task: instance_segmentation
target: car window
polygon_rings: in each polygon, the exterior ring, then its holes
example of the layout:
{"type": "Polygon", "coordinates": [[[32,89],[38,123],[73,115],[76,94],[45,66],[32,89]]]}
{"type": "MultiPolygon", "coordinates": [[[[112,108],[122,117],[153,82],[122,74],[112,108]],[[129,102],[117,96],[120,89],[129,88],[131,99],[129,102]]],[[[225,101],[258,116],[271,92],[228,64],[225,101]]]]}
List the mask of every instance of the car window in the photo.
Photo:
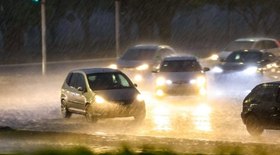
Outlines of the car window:
{"type": "Polygon", "coordinates": [[[260,96],[262,101],[269,102],[275,101],[276,100],[277,92],[278,94],[277,90],[278,90],[276,86],[272,84],[263,84],[263,92],[262,90],[260,96]]]}
{"type": "Polygon", "coordinates": [[[171,49],[163,48],[165,49],[161,49],[159,52],[161,56],[161,58],[163,58],[167,56],[169,56],[173,54],[173,51],[169,50],[171,49]]]}
{"type": "Polygon", "coordinates": [[[279,103],[280,103],[280,86],[278,86],[277,93],[276,101],[279,103]]]}
{"type": "Polygon", "coordinates": [[[145,47],[140,48],[139,46],[139,48],[133,47],[135,48],[131,48],[127,50],[121,58],[123,60],[151,60],[154,56],[156,52],[157,49],[155,48],[143,48],[145,47]]]}
{"type": "Polygon", "coordinates": [[[262,54],[261,52],[246,52],[240,51],[242,52],[234,52],[229,55],[226,59],[225,62],[239,62],[237,63],[242,62],[257,62],[261,60],[263,55],[262,54]]]}
{"type": "Polygon", "coordinates": [[[256,43],[255,49],[259,49],[260,50],[265,49],[265,46],[264,41],[260,41],[256,43]]]}
{"type": "Polygon", "coordinates": [[[227,51],[234,51],[244,49],[251,49],[252,46],[254,42],[250,41],[235,41],[231,42],[224,50],[227,51]]]}
{"type": "Polygon", "coordinates": [[[87,75],[88,81],[91,89],[94,90],[101,90],[116,89],[120,89],[129,88],[133,87],[133,86],[132,82],[128,79],[128,77],[121,73],[93,73],[95,74],[91,74],[87,75]]]}
{"type": "Polygon", "coordinates": [[[67,85],[70,85],[70,81],[73,73],[69,73],[67,76],[65,81],[67,85]]]}
{"type": "Polygon", "coordinates": [[[243,100],[250,102],[253,100],[258,100],[259,102],[260,98],[261,93],[262,95],[262,89],[263,91],[262,86],[259,85],[255,87],[250,93],[251,94],[248,94],[246,98],[243,100]]]}
{"type": "Polygon", "coordinates": [[[130,85],[126,78],[122,75],[120,74],[118,74],[118,77],[120,81],[120,84],[124,87],[130,87],[130,85]]]}
{"type": "Polygon", "coordinates": [[[84,77],[82,74],[77,74],[77,78],[76,87],[75,88],[81,87],[81,88],[85,89],[86,85],[84,77]]]}
{"type": "Polygon", "coordinates": [[[77,88],[76,85],[78,77],[78,74],[77,73],[73,73],[71,78],[70,81],[69,86],[76,88],[77,88]]]}
{"type": "Polygon", "coordinates": [[[277,48],[278,47],[276,43],[273,41],[265,41],[265,49],[270,49],[277,48]]]}
{"type": "Polygon", "coordinates": [[[201,67],[199,63],[195,60],[167,60],[163,62],[160,67],[160,72],[188,72],[201,71],[202,68],[201,67]]]}

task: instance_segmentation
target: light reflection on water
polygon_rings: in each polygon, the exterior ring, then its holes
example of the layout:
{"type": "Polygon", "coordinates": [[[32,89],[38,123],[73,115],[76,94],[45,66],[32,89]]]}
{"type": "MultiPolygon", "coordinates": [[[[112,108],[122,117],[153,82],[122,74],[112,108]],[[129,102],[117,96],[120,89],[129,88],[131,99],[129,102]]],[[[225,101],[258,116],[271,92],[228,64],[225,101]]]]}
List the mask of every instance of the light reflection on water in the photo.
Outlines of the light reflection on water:
{"type": "Polygon", "coordinates": [[[191,106],[179,106],[181,107],[175,106],[170,106],[162,104],[155,107],[152,111],[153,130],[160,131],[171,131],[176,130],[180,128],[185,128],[188,123],[188,122],[192,124],[192,129],[204,132],[210,132],[212,131],[211,118],[211,108],[209,105],[205,104],[200,104],[191,106]],[[179,124],[171,121],[175,121],[174,117],[177,117],[177,120],[180,119],[179,124]]]}
{"type": "Polygon", "coordinates": [[[193,122],[195,126],[195,129],[202,131],[208,132],[212,131],[211,121],[210,116],[211,112],[211,108],[207,105],[205,104],[201,104],[194,108],[193,112],[192,113],[193,118],[193,122]]]}
{"type": "Polygon", "coordinates": [[[152,115],[153,113],[153,118],[154,126],[153,130],[162,131],[168,131],[172,130],[171,121],[171,117],[170,119],[171,115],[170,110],[167,108],[169,107],[161,106],[160,107],[154,108],[153,112],[152,115]]]}

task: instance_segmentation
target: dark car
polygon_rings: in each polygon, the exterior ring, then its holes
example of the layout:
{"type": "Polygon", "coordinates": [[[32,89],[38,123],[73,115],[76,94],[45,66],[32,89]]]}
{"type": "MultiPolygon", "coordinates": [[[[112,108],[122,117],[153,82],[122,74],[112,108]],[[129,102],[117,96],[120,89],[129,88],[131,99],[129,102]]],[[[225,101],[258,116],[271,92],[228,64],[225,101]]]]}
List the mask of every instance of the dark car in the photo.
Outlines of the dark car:
{"type": "Polygon", "coordinates": [[[91,69],[82,69],[71,71],[68,75],[62,87],[61,92],[61,110],[63,117],[68,118],[70,117],[72,113],[86,115],[87,120],[95,122],[100,118],[121,117],[134,117],[135,119],[140,121],[144,119],[146,114],[145,104],[143,98],[135,86],[125,74],[118,70],[105,68],[93,68],[91,69]]]}
{"type": "Polygon", "coordinates": [[[246,96],[243,102],[243,108],[241,114],[242,119],[247,128],[247,130],[251,135],[256,136],[261,135],[265,128],[266,129],[280,129],[280,80],[279,82],[275,82],[265,83],[258,85],[246,96]]]}
{"type": "Polygon", "coordinates": [[[260,80],[257,78],[262,78],[262,75],[267,71],[268,71],[266,68],[268,64],[270,64],[274,63],[277,59],[277,58],[274,54],[267,52],[262,52],[258,50],[250,50],[242,51],[244,50],[240,51],[235,51],[230,54],[226,59],[225,61],[218,65],[213,68],[212,71],[214,74],[215,80],[219,82],[224,82],[222,81],[228,82],[228,80],[249,80],[253,79],[260,80]]]}

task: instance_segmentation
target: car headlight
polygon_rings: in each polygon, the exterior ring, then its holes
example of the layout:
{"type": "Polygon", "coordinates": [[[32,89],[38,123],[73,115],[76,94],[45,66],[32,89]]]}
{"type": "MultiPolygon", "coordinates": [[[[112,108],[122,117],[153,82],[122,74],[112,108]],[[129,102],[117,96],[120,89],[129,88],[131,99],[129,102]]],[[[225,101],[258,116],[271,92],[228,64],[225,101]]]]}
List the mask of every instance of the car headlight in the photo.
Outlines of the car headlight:
{"type": "Polygon", "coordinates": [[[115,64],[111,64],[107,67],[113,69],[117,69],[117,65],[115,64]]]}
{"type": "Polygon", "coordinates": [[[98,95],[96,95],[95,98],[95,103],[100,104],[101,104],[105,103],[105,99],[102,97],[98,95]]]}
{"type": "Polygon", "coordinates": [[[161,86],[165,84],[166,80],[164,79],[166,78],[160,77],[158,79],[157,77],[156,84],[157,86],[161,86]]]}
{"type": "Polygon", "coordinates": [[[196,85],[203,87],[201,86],[205,86],[206,82],[206,78],[204,76],[200,76],[195,79],[190,80],[190,83],[193,84],[198,84],[196,85]]]}
{"type": "Polygon", "coordinates": [[[223,69],[219,67],[215,66],[217,67],[215,67],[211,70],[215,73],[222,73],[223,71],[223,69]]]}
{"type": "Polygon", "coordinates": [[[140,94],[139,93],[136,97],[137,101],[141,102],[144,101],[144,97],[140,94]]]}
{"type": "Polygon", "coordinates": [[[143,78],[141,74],[137,74],[134,76],[134,80],[137,82],[139,82],[143,80],[143,78]]]}
{"type": "Polygon", "coordinates": [[[214,54],[210,56],[210,60],[217,61],[219,58],[220,57],[216,54],[214,54]]]}
{"type": "Polygon", "coordinates": [[[148,64],[143,64],[137,67],[135,68],[140,71],[142,70],[146,70],[150,67],[149,66],[148,64]]]}
{"type": "Polygon", "coordinates": [[[258,70],[258,68],[254,66],[250,67],[249,67],[244,70],[245,73],[248,74],[253,74],[257,72],[258,70]]]}
{"type": "Polygon", "coordinates": [[[157,90],[156,91],[156,95],[160,97],[164,96],[164,91],[160,89],[159,89],[157,90]]]}

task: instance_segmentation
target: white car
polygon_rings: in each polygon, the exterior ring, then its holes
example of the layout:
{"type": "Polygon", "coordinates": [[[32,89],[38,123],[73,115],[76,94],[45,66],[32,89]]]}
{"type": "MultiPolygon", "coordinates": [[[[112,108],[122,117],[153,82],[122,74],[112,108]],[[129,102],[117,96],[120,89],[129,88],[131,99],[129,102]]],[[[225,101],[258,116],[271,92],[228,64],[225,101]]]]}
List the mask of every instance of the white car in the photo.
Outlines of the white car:
{"type": "Polygon", "coordinates": [[[277,56],[280,56],[280,47],[279,43],[276,39],[268,38],[240,38],[228,44],[226,48],[221,52],[218,54],[218,58],[222,61],[226,59],[226,58],[231,52],[239,50],[249,50],[251,49],[260,50],[272,53],[277,56]]]}
{"type": "Polygon", "coordinates": [[[155,78],[156,89],[155,92],[158,97],[162,97],[168,95],[202,95],[206,95],[206,81],[205,72],[210,70],[208,69],[210,68],[202,68],[202,67],[196,58],[197,57],[189,56],[174,56],[170,57],[166,57],[162,62],[159,69],[152,72],[156,73],[155,78]]]}

